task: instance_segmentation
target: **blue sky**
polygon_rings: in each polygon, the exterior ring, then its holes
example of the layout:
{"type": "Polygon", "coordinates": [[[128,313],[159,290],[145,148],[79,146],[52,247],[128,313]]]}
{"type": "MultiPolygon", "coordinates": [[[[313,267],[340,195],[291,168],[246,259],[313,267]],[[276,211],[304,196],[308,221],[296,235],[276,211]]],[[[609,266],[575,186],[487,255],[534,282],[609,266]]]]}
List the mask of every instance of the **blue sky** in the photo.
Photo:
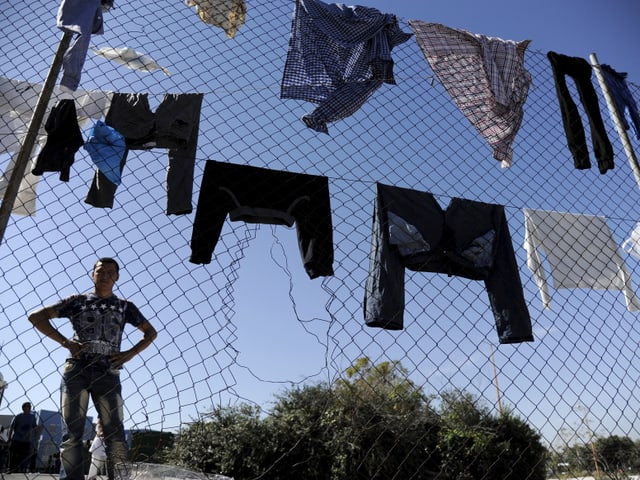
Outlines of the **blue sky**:
{"type": "MultiPolygon", "coordinates": [[[[173,429],[214,405],[248,401],[267,406],[277,392],[300,383],[331,380],[363,353],[378,361],[400,359],[416,380],[432,392],[456,384],[493,400],[496,395],[488,355],[495,348],[505,403],[513,404],[552,440],[558,429],[580,420],[579,401],[587,402],[605,430],[640,433],[627,412],[601,392],[587,395],[591,379],[624,396],[640,397],[637,387],[607,383],[608,379],[590,359],[594,353],[623,369],[626,358],[611,359],[607,345],[577,352],[567,347],[604,336],[637,338],[634,325],[618,293],[555,292],[556,311],[542,312],[536,287],[524,268],[520,206],[555,208],[617,217],[613,230],[621,241],[637,219],[629,214],[637,203],[637,187],[626,177],[573,176],[570,193],[552,172],[535,163],[540,184],[526,180],[533,157],[524,141],[512,171],[501,171],[489,157],[470,170],[467,155],[491,156],[464,121],[450,132],[427,120],[403,127],[402,117],[414,117],[412,88],[426,96],[431,86],[419,76],[429,71],[426,62],[416,62],[415,45],[404,45],[396,50],[398,89],[381,90],[361,112],[330,127],[332,136],[320,136],[301,127],[300,117],[310,105],[277,98],[293,2],[248,1],[248,21],[233,41],[201,22],[178,0],[116,2],[117,9],[106,15],[106,35],[93,39],[96,47],[129,45],[150,54],[174,75],[136,73],[89,54],[81,87],[150,92],[155,103],[163,92],[204,92],[205,96],[198,160],[214,159],[330,176],[338,246],[336,278],[309,280],[301,267],[293,228],[227,225],[213,264],[198,267],[186,263],[192,216],[165,218],[162,211],[166,154],[145,152],[131,157],[114,210],[89,209],[82,201],[93,168],[83,152],[78,153],[72,181],[64,186],[52,175],[42,181],[39,213],[34,219],[13,217],[0,251],[2,308],[0,370],[10,383],[0,413],[15,412],[27,394],[38,408],[57,408],[58,368],[65,354],[32,331],[25,318],[26,312],[64,295],[91,288],[87,271],[97,255],[116,255],[124,265],[118,293],[135,301],[161,331],[157,343],[127,367],[125,390],[132,427],[173,429]],[[537,343],[516,349],[497,347],[483,286],[458,279],[429,278],[428,289],[419,275],[410,278],[407,328],[400,336],[362,328],[360,305],[368,252],[372,184],[378,180],[506,204],[526,293],[534,316],[537,343]],[[572,329],[573,320],[603,319],[611,315],[621,319],[618,331],[608,323],[584,336],[572,329]],[[418,175],[431,154],[439,160],[427,176],[418,175]],[[578,389],[556,381],[577,372],[578,389]],[[530,382],[526,376],[543,371],[542,377],[530,382]]],[[[402,20],[420,19],[511,40],[532,39],[531,51],[553,51],[585,58],[591,53],[640,84],[640,67],[634,47],[640,44],[640,7],[634,2],[481,2],[371,1],[361,3],[396,15],[402,20]]],[[[0,55],[0,74],[41,82],[60,33],[51,27],[56,8],[19,1],[1,7],[0,25],[8,37],[0,55]]],[[[550,115],[549,127],[559,139],[559,116],[550,115]]],[[[549,120],[531,108],[529,124],[549,120]]],[[[456,117],[449,101],[435,107],[439,110],[456,117]]],[[[536,140],[546,135],[527,131],[536,140]]],[[[554,154],[566,149],[554,144],[554,154]]]]}
{"type": "Polygon", "coordinates": [[[632,50],[640,41],[640,33],[637,27],[640,16],[640,5],[633,0],[616,0],[609,2],[590,0],[583,1],[575,0],[560,1],[542,0],[529,2],[502,0],[496,0],[479,3],[472,0],[451,0],[423,1],[401,0],[395,1],[371,0],[365,4],[383,11],[393,13],[407,20],[418,19],[463,29],[476,33],[512,40],[532,39],[530,48],[546,52],[550,50],[567,55],[588,58],[589,54],[596,53],[600,62],[609,64],[619,71],[628,72],[631,79],[640,78],[640,63],[632,50]]]}

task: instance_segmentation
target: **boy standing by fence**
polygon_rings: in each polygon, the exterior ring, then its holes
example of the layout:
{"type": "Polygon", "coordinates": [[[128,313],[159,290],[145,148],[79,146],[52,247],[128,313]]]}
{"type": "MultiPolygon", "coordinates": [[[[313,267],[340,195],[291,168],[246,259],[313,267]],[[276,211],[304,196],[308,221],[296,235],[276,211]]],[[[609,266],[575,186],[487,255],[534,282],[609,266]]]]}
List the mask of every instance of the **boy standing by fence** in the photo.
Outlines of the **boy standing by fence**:
{"type": "Polygon", "coordinates": [[[36,329],[69,350],[70,355],[65,364],[62,377],[61,410],[66,429],[62,444],[60,480],[84,480],[83,448],[82,439],[87,413],[89,397],[91,397],[103,427],[107,456],[110,460],[107,464],[109,478],[124,480],[129,478],[128,446],[125,439],[120,374],[122,366],[151,344],[156,337],[156,331],[135,305],[114,295],[113,288],[119,277],[119,265],[114,259],[104,257],[96,262],[91,273],[94,289],[92,293],[74,295],[30,313],[29,319],[36,329]],[[143,338],[129,350],[120,351],[123,329],[128,322],[142,332],[143,338]],[[74,334],[71,340],[62,335],[51,323],[52,318],[70,318],[74,334]]]}

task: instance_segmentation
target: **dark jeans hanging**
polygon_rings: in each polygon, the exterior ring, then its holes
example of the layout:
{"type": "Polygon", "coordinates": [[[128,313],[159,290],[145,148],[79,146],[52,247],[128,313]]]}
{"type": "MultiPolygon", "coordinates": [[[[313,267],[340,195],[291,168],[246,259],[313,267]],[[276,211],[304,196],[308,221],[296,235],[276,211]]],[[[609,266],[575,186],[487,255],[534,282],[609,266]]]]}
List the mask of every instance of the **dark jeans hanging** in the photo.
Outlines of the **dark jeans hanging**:
{"type": "Polygon", "coordinates": [[[547,56],[551,64],[564,127],[569,148],[574,160],[574,164],[577,169],[586,169],[591,168],[584,127],[577,107],[570,94],[566,81],[567,75],[573,78],[582,104],[588,117],[591,133],[594,153],[597,160],[600,173],[603,174],[607,171],[614,168],[613,149],[607,135],[600,111],[598,98],[591,81],[592,69],[587,61],[578,57],[571,57],[550,51],[547,56]]]}
{"type": "MultiPolygon", "coordinates": [[[[194,93],[184,94],[165,94],[163,100],[155,112],[150,109],[147,93],[114,93],[110,108],[106,116],[105,123],[115,129],[125,137],[127,150],[121,164],[121,172],[124,167],[129,150],[148,150],[154,148],[168,148],[168,165],[166,181],[167,197],[166,213],[176,215],[192,213],[192,196],[194,169],[199,132],[200,113],[203,95],[194,93]]],[[[85,202],[100,208],[112,208],[117,187],[98,170],[95,175],[85,202]]]]}

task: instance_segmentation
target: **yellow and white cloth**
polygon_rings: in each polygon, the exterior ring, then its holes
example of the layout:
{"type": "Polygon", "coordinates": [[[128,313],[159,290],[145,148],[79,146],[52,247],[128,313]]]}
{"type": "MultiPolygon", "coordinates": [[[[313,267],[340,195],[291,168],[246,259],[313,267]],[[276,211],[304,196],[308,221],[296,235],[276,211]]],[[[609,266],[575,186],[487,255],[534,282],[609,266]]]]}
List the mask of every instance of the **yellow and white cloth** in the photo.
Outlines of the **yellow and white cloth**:
{"type": "Polygon", "coordinates": [[[233,38],[241,26],[244,24],[246,15],[246,4],[244,0],[185,0],[185,4],[189,7],[195,7],[196,13],[203,22],[222,28],[229,39],[233,38]]]}

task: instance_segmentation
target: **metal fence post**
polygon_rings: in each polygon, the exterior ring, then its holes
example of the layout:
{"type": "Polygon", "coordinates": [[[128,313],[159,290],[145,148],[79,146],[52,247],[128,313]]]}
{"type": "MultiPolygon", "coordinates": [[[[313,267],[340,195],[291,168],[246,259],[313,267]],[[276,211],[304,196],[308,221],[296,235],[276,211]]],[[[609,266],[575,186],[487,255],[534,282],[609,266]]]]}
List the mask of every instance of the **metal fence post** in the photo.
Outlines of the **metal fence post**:
{"type": "Polygon", "coordinates": [[[30,158],[52,94],[57,78],[62,66],[63,57],[70,43],[73,33],[65,32],[62,37],[39,96],[26,134],[20,149],[0,207],[0,243],[2,243],[10,215],[13,208],[26,167],[30,158]]]}
{"type": "Polygon", "coordinates": [[[590,53],[590,59],[600,86],[603,92],[605,99],[626,154],[637,184],[640,186],[640,168],[634,151],[623,123],[622,118],[623,112],[619,112],[608,85],[601,70],[597,57],[595,53],[590,53]]]}

